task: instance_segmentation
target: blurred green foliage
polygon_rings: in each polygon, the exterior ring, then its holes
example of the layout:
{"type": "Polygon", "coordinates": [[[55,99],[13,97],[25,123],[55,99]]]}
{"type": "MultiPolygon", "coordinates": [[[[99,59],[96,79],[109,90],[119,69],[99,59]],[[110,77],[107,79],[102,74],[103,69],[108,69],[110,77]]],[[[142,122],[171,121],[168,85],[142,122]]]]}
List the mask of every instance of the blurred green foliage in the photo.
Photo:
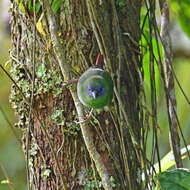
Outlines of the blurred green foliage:
{"type": "MultiPolygon", "coordinates": [[[[160,73],[156,62],[151,63],[151,59],[149,51],[153,51],[155,56],[159,61],[159,56],[163,57],[162,49],[160,41],[157,47],[154,31],[152,31],[152,36],[150,35],[149,24],[147,17],[147,11],[144,4],[144,8],[141,9],[141,18],[146,18],[146,20],[141,19],[141,25],[143,32],[141,42],[143,53],[143,59],[144,81],[144,86],[146,94],[146,101],[148,109],[151,110],[150,103],[151,99],[150,70],[150,64],[154,64],[155,71],[156,92],[157,100],[158,122],[159,126],[158,130],[160,131],[158,138],[160,153],[161,158],[170,151],[169,138],[169,126],[167,112],[163,82],[160,76],[160,73]],[[148,44],[152,44],[152,47],[148,46],[148,44]]],[[[189,138],[190,130],[189,126],[190,124],[190,107],[175,80],[176,94],[177,103],[178,111],[178,115],[182,131],[185,138],[187,144],[190,144],[190,136],[189,138]]],[[[190,4],[190,0],[183,1],[177,0],[170,0],[170,14],[173,22],[179,22],[183,30],[187,35],[190,34],[190,24],[185,24],[185,29],[182,25],[188,18],[187,9],[189,12],[190,4]],[[183,12],[184,8],[187,11],[183,12]]],[[[189,83],[190,77],[189,73],[190,69],[190,61],[188,58],[180,57],[175,57],[173,64],[174,71],[181,86],[188,98],[190,99],[190,94],[189,83]]],[[[151,155],[150,151],[152,146],[152,135],[150,131],[147,146],[147,150],[150,157],[151,155]]],[[[157,7],[156,14],[158,23],[159,23],[160,15],[159,7],[157,7]]],[[[190,163],[188,161],[185,165],[185,167],[190,167],[190,163]]],[[[181,139],[181,146],[184,147],[183,141],[181,139]]]]}
{"type": "Polygon", "coordinates": [[[190,38],[190,26],[189,22],[190,18],[190,10],[189,12],[190,4],[190,0],[172,0],[172,8],[175,13],[176,15],[177,13],[177,17],[181,27],[185,33],[186,33],[189,38],[190,38]]]}
{"type": "MultiPolygon", "coordinates": [[[[14,112],[11,108],[11,105],[9,104],[9,100],[8,100],[11,88],[11,83],[10,81],[4,73],[0,69],[0,161],[5,169],[15,190],[18,190],[16,189],[22,190],[26,189],[26,182],[25,163],[24,156],[22,151],[22,147],[20,145],[5,118],[4,115],[5,114],[11,125],[14,126],[15,119],[14,112]]],[[[0,22],[0,45],[1,43],[0,50],[0,63],[4,66],[5,64],[9,59],[10,37],[10,36],[4,33],[2,28],[1,19],[0,22]]],[[[0,190],[10,190],[10,187],[6,183],[4,184],[0,183],[0,190]]],[[[6,178],[0,166],[0,168],[0,182],[7,179],[6,178]]],[[[10,63],[5,67],[7,71],[8,71],[10,67],[10,63]]],[[[16,133],[21,137],[20,130],[19,132],[16,128],[16,133]]]]}

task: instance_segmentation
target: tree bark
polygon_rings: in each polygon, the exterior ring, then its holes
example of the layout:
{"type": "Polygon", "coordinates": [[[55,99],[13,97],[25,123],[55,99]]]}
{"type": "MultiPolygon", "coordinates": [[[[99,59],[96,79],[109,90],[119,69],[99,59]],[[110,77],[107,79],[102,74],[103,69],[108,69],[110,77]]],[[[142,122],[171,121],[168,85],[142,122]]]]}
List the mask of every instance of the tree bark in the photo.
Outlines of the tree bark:
{"type": "Polygon", "coordinates": [[[143,189],[143,183],[141,178],[142,168],[147,161],[141,147],[142,143],[141,130],[143,126],[140,115],[139,102],[141,63],[138,43],[140,39],[140,12],[141,2],[137,0],[115,1],[114,0],[106,1],[71,0],[61,1],[61,5],[58,10],[52,13],[45,0],[41,2],[39,12],[28,8],[28,2],[20,4],[13,0],[12,17],[12,48],[10,53],[12,60],[12,75],[20,89],[13,85],[11,97],[11,102],[19,117],[18,125],[23,131],[23,144],[27,162],[28,182],[31,189],[45,190],[58,189],[83,189],[87,188],[102,189],[123,189],[136,190],[143,189]],[[73,77],[78,78],[82,73],[95,64],[96,57],[100,51],[104,57],[104,69],[110,73],[114,81],[114,97],[109,109],[95,110],[90,120],[84,124],[79,124],[74,121],[85,119],[83,115],[88,114],[90,110],[77,103],[76,90],[76,84],[66,85],[73,77]]]}

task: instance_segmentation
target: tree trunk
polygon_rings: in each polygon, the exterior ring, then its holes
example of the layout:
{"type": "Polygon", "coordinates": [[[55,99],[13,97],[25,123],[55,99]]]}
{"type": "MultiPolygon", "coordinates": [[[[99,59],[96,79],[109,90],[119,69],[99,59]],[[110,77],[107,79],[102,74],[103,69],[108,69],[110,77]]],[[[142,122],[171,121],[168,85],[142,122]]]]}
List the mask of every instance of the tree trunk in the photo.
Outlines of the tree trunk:
{"type": "Polygon", "coordinates": [[[12,75],[16,83],[12,87],[11,102],[19,117],[18,125],[23,131],[23,144],[27,162],[28,182],[31,189],[46,190],[65,189],[124,189],[135,190],[144,189],[141,177],[143,166],[146,170],[146,156],[143,152],[143,138],[140,133],[143,127],[139,96],[141,80],[140,75],[141,63],[138,45],[140,38],[140,13],[141,1],[135,0],[118,1],[76,0],[54,1],[50,8],[49,1],[35,1],[27,1],[13,2],[12,13],[12,48],[10,53],[12,60],[12,75]],[[80,108],[84,109],[81,116],[89,114],[89,109],[77,104],[76,89],[76,84],[66,85],[73,77],[79,78],[82,73],[95,64],[96,57],[100,51],[104,57],[104,69],[110,73],[114,82],[114,98],[108,109],[94,110],[90,120],[79,124],[75,121],[80,121],[80,108]],[[57,10],[54,5],[57,2],[61,3],[57,10]],[[37,9],[33,9],[35,2],[37,9]],[[104,175],[108,175],[108,180],[104,175]]]}

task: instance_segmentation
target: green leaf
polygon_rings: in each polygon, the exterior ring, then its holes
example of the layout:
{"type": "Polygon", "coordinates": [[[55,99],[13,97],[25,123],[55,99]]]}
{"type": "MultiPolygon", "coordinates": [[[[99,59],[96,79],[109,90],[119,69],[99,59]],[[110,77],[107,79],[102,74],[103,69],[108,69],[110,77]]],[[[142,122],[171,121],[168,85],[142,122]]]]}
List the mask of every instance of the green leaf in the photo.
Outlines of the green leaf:
{"type": "Polygon", "coordinates": [[[141,10],[141,29],[143,32],[143,34],[141,40],[142,52],[144,56],[143,57],[143,68],[144,74],[145,90],[146,88],[149,92],[151,88],[151,80],[150,73],[151,75],[150,68],[150,64],[153,64],[154,70],[155,83],[156,89],[156,93],[158,94],[160,90],[160,75],[158,66],[156,62],[156,59],[158,62],[159,58],[163,58],[162,45],[162,44],[155,39],[154,35],[151,36],[150,33],[150,24],[147,15],[147,9],[144,7],[142,7],[141,10]],[[155,58],[153,63],[152,58],[151,56],[150,58],[150,53],[152,53],[153,52],[155,58]],[[152,44],[152,48],[149,47],[151,47],[150,44],[152,44]]]}
{"type": "Polygon", "coordinates": [[[190,190],[190,172],[186,169],[178,169],[174,170],[162,172],[157,176],[158,181],[161,188],[161,190],[190,190]]]}
{"type": "Polygon", "coordinates": [[[36,13],[38,13],[40,9],[41,5],[40,1],[39,3],[38,1],[35,6],[36,13]]]}
{"type": "Polygon", "coordinates": [[[61,0],[54,0],[52,5],[52,9],[54,13],[55,15],[59,9],[61,5],[61,0]]]}
{"type": "MultiPolygon", "coordinates": [[[[145,54],[143,60],[143,65],[144,75],[145,85],[149,88],[147,89],[151,89],[151,85],[150,70],[150,64],[154,64],[155,82],[156,88],[156,92],[158,93],[160,89],[160,76],[159,69],[155,60],[154,63],[151,63],[150,58],[150,51],[148,50],[145,54]]],[[[158,51],[157,44],[156,39],[154,38],[152,38],[152,44],[154,55],[157,60],[159,60],[159,54],[160,52],[161,54],[160,56],[163,57],[163,55],[161,51],[159,52],[162,48],[160,43],[158,44],[159,48],[159,50],[158,51]]],[[[142,37],[142,42],[144,46],[148,48],[148,42],[144,39],[146,38],[142,37]]],[[[147,38],[149,38],[148,35],[147,38]]]]}
{"type": "Polygon", "coordinates": [[[29,0],[28,4],[28,8],[31,12],[33,9],[33,4],[32,0],[29,0]]]}

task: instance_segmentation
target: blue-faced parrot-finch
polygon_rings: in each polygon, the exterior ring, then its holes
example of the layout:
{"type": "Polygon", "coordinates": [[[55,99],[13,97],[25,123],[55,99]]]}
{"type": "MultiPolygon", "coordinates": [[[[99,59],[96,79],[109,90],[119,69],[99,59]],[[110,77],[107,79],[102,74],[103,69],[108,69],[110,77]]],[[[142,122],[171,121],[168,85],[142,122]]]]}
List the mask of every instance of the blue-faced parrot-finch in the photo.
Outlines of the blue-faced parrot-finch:
{"type": "Polygon", "coordinates": [[[92,67],[82,74],[82,75],[79,79],[77,86],[77,92],[80,102],[86,106],[97,109],[102,108],[110,103],[112,99],[113,95],[113,81],[109,73],[102,69],[97,67],[92,67]]]}

